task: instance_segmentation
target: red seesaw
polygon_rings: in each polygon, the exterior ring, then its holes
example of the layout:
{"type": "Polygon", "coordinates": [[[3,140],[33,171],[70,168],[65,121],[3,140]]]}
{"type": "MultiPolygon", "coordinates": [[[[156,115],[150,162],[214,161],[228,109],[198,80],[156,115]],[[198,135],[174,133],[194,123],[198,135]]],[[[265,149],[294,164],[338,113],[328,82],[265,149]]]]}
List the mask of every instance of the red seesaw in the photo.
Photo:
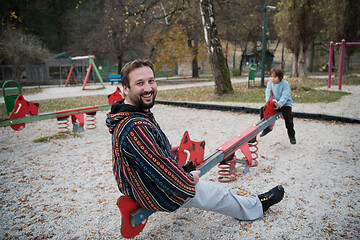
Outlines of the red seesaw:
{"type": "MultiPolygon", "coordinates": [[[[32,115],[38,115],[39,103],[36,103],[28,101],[24,99],[23,95],[20,94],[17,98],[14,104],[14,108],[12,112],[10,113],[9,118],[12,119],[25,117],[27,114],[32,115]]],[[[25,123],[21,123],[17,124],[11,125],[11,128],[14,130],[19,131],[25,128],[25,123]]]]}
{"type": "MultiPolygon", "coordinates": [[[[276,120],[282,116],[281,112],[274,111],[274,102],[271,98],[267,103],[264,112],[265,118],[255,125],[249,127],[219,147],[211,154],[205,158],[204,157],[205,142],[195,142],[191,140],[187,131],[184,135],[181,141],[177,158],[179,165],[187,172],[194,170],[199,170],[201,176],[223,161],[227,162],[236,159],[235,153],[239,149],[246,157],[242,160],[238,160],[241,164],[245,165],[245,173],[249,168],[257,165],[257,161],[253,159],[252,153],[249,147],[249,141],[253,142],[258,134],[262,132],[267,127],[274,124],[276,120]]],[[[122,219],[121,226],[121,233],[124,238],[132,238],[138,235],[142,231],[146,224],[149,216],[156,211],[141,208],[131,197],[125,196],[121,196],[118,200],[117,204],[121,214],[122,219]]]]}
{"type": "Polygon", "coordinates": [[[33,102],[28,101],[24,99],[23,95],[19,95],[16,100],[14,104],[14,108],[11,114],[10,112],[9,118],[1,119],[0,123],[0,127],[9,126],[14,130],[19,131],[25,128],[25,123],[43,120],[53,118],[57,118],[58,122],[59,132],[65,132],[70,131],[69,117],[71,117],[72,122],[74,125],[74,130],[83,130],[84,125],[86,121],[86,129],[92,129],[96,128],[96,112],[110,109],[111,104],[122,99],[121,91],[119,87],[117,87],[116,91],[108,95],[108,99],[109,105],[92,106],[76,108],[72,109],[61,110],[54,112],[46,113],[42,113],[38,114],[39,108],[39,103],[33,102]],[[86,114],[84,119],[84,113],[86,114]]]}

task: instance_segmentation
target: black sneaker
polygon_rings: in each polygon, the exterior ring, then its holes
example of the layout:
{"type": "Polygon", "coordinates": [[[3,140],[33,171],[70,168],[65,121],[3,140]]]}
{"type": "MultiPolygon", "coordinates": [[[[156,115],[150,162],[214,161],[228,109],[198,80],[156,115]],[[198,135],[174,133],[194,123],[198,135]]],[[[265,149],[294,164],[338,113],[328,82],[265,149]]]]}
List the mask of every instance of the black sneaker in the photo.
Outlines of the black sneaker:
{"type": "Polygon", "coordinates": [[[284,188],[281,186],[283,185],[278,185],[267,192],[259,195],[258,196],[262,204],[263,210],[264,212],[268,210],[271,206],[278,203],[283,199],[284,193],[284,188]]]}
{"type": "Polygon", "coordinates": [[[290,143],[292,144],[296,144],[296,138],[294,137],[290,137],[289,135],[290,143]]]}
{"type": "Polygon", "coordinates": [[[260,135],[260,137],[262,137],[266,135],[272,131],[272,129],[271,129],[268,127],[264,129],[260,135]]]}

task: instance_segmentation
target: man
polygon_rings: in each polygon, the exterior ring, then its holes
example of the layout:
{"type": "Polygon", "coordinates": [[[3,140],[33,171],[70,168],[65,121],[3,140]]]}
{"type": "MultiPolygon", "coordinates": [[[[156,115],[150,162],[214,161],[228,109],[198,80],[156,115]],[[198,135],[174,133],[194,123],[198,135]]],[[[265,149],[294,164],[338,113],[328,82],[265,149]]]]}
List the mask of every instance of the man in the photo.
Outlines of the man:
{"type": "Polygon", "coordinates": [[[123,195],[129,196],[143,208],[159,211],[172,212],[181,207],[189,208],[194,207],[227,215],[242,220],[254,220],[262,217],[264,212],[271,206],[281,201],[284,194],[284,188],[280,185],[275,187],[268,192],[258,196],[254,195],[247,197],[235,195],[230,191],[214,183],[199,180],[199,171],[193,171],[186,173],[177,162],[175,158],[178,146],[171,146],[166,136],[159,126],[150,110],[153,106],[157,92],[157,88],[153,64],[149,61],[137,59],[126,64],[121,71],[124,99],[113,104],[111,111],[107,116],[106,122],[112,134],[113,152],[113,170],[119,189],[123,195]]]}

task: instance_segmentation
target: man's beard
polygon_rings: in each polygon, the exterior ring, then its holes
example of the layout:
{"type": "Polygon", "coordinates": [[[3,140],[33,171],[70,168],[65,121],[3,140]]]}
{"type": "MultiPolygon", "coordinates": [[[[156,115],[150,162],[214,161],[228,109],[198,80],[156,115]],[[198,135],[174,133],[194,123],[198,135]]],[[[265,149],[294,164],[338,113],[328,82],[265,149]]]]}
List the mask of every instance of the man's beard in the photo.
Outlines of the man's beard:
{"type": "Polygon", "coordinates": [[[153,96],[152,101],[150,103],[146,103],[141,99],[141,95],[140,98],[138,98],[137,104],[139,108],[144,109],[150,109],[154,106],[155,102],[156,93],[154,92],[152,92],[153,96]]]}

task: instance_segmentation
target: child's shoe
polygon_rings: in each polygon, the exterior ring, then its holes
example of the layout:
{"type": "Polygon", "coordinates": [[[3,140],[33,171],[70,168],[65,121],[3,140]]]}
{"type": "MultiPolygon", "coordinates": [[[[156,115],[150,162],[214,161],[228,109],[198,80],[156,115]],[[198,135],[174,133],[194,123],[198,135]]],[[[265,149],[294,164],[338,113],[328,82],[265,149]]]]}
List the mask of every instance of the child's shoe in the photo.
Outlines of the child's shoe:
{"type": "Polygon", "coordinates": [[[272,129],[268,127],[264,129],[260,135],[260,137],[263,137],[272,131],[272,129]]]}
{"type": "Polygon", "coordinates": [[[296,144],[296,138],[294,137],[289,136],[290,142],[292,144],[296,144]]]}

